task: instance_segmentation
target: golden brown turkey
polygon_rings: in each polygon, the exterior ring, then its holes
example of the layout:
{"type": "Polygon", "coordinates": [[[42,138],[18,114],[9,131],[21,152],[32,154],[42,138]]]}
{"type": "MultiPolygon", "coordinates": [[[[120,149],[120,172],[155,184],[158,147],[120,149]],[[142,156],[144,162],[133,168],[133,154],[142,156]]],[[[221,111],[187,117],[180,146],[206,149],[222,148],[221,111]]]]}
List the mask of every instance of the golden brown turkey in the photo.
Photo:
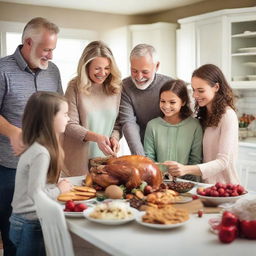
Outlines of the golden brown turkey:
{"type": "Polygon", "coordinates": [[[127,189],[132,189],[137,187],[144,181],[145,181],[155,189],[158,189],[162,181],[162,175],[160,170],[156,164],[153,161],[146,157],[137,155],[129,155],[115,158],[111,158],[107,160],[106,165],[101,165],[97,167],[91,167],[90,171],[93,182],[99,185],[104,188],[110,185],[114,184],[119,185],[124,184],[127,189]]]}

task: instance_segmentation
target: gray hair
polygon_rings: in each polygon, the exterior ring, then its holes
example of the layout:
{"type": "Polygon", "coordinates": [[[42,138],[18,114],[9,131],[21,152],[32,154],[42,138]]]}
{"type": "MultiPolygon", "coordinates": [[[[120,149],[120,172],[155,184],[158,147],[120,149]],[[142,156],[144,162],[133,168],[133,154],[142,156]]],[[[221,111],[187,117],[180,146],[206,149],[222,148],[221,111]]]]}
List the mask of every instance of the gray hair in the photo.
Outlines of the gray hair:
{"type": "Polygon", "coordinates": [[[29,21],[24,28],[22,35],[22,41],[23,45],[24,43],[27,38],[31,38],[35,40],[40,36],[43,29],[44,29],[52,33],[53,34],[57,34],[59,33],[59,29],[58,26],[44,18],[40,17],[36,17],[29,21]]]}
{"type": "Polygon", "coordinates": [[[143,56],[150,55],[152,59],[155,64],[159,61],[159,58],[155,49],[152,45],[146,44],[137,44],[132,50],[130,54],[130,60],[134,57],[141,57],[143,56]]]}

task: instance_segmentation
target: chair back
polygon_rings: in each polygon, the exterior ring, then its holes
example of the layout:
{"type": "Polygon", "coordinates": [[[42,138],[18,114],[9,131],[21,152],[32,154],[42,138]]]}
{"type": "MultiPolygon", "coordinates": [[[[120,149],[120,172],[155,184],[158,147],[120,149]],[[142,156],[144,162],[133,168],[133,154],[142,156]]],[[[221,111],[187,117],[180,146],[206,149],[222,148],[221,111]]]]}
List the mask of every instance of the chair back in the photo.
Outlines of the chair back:
{"type": "Polygon", "coordinates": [[[47,256],[74,256],[73,246],[69,232],[67,226],[63,210],[59,204],[50,198],[42,191],[38,191],[34,197],[36,208],[37,215],[39,219],[41,226],[43,234],[46,251],[47,256]]]}

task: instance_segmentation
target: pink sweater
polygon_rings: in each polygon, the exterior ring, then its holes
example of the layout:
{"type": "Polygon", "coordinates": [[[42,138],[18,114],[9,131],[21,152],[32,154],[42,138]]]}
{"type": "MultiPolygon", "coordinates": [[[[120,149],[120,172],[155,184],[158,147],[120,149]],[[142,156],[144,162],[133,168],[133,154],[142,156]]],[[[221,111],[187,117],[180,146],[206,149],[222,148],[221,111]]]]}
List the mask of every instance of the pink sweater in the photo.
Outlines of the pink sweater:
{"type": "Polygon", "coordinates": [[[217,127],[207,127],[204,133],[203,142],[203,164],[198,165],[202,173],[202,177],[204,182],[213,184],[217,182],[237,184],[239,183],[239,178],[236,169],[236,163],[238,151],[238,121],[237,116],[234,110],[229,107],[227,107],[226,111],[223,115],[217,127]]]}

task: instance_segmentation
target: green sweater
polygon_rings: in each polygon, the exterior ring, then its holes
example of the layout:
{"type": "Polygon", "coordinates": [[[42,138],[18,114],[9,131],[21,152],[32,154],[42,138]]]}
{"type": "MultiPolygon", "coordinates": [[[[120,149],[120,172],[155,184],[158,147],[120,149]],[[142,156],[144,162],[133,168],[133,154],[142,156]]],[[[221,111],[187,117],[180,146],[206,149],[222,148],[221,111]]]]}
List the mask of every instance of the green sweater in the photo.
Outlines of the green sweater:
{"type": "Polygon", "coordinates": [[[144,148],[146,156],[157,162],[172,161],[176,161],[182,164],[188,165],[187,164],[191,165],[201,163],[202,157],[202,138],[203,134],[202,129],[198,120],[192,117],[189,117],[177,124],[173,125],[167,122],[160,117],[158,117],[148,122],[146,129],[144,140],[144,148]]]}

